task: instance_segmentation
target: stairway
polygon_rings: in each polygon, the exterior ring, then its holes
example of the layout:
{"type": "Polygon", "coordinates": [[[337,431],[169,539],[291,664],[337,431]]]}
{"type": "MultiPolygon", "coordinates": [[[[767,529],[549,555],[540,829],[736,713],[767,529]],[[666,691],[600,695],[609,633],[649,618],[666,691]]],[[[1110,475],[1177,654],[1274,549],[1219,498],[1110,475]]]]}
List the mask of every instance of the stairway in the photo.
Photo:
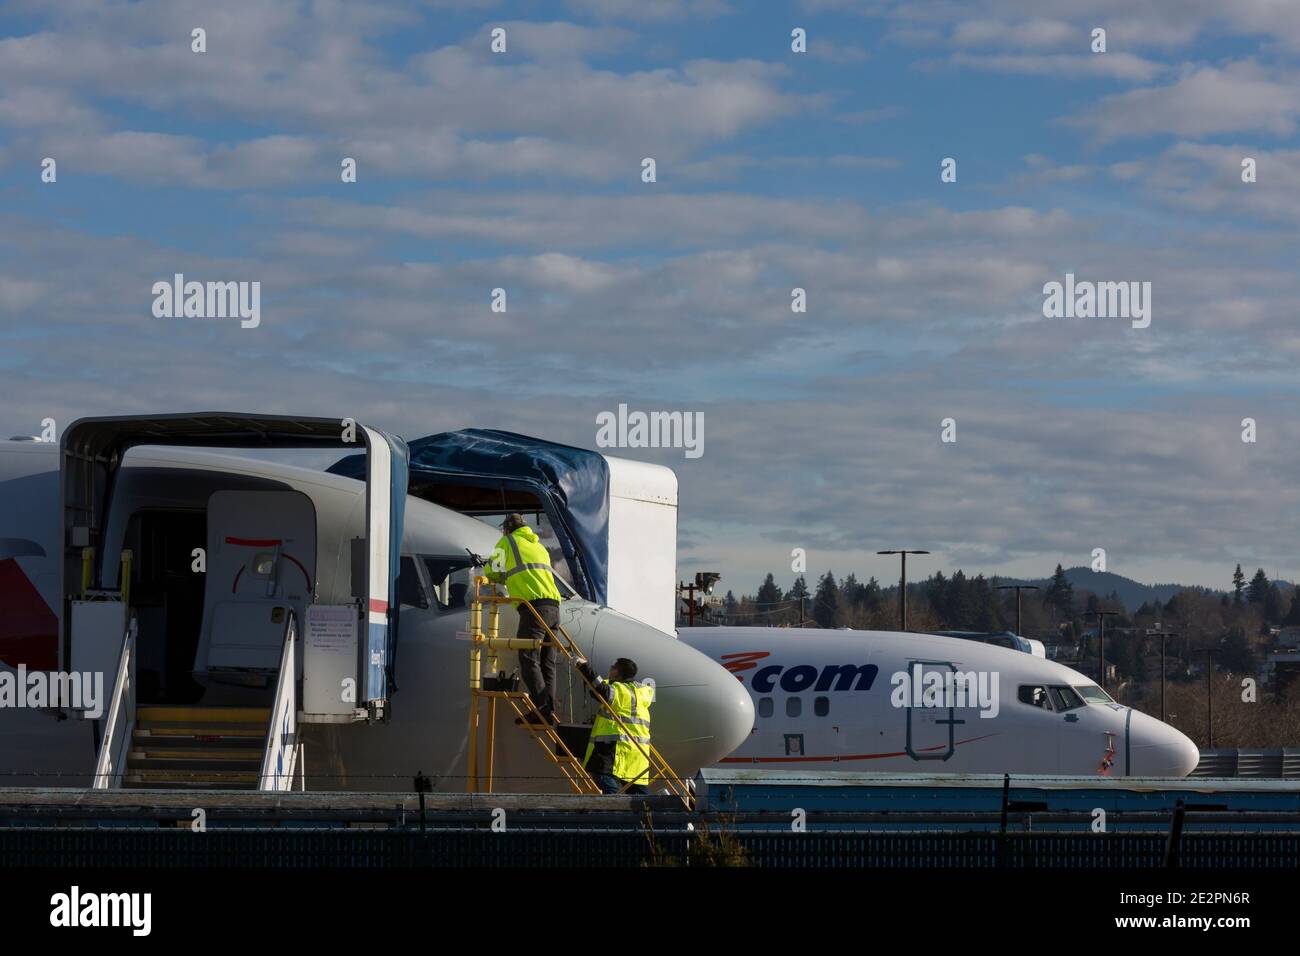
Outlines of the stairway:
{"type": "Polygon", "coordinates": [[[481,696],[503,698],[519,718],[532,717],[536,722],[525,720],[517,725],[537,741],[578,794],[600,794],[600,790],[583,766],[581,761],[569,747],[566,740],[574,742],[583,730],[590,731],[590,727],[582,727],[578,725],[555,725],[543,721],[529,694],[521,691],[507,692],[480,692],[481,696]]]}
{"type": "Polygon", "coordinates": [[[214,706],[139,706],[122,785],[126,788],[181,789],[257,789],[270,717],[270,708],[214,706]]]}

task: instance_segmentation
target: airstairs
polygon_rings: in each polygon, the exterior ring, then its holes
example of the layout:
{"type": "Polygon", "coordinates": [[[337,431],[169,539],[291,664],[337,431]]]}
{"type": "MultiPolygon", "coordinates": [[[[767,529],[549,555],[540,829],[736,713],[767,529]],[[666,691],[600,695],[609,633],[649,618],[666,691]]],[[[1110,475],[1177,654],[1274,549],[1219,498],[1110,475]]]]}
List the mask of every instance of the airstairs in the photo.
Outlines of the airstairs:
{"type": "Polygon", "coordinates": [[[270,716],[270,708],[188,706],[184,707],[145,706],[138,708],[127,763],[123,771],[122,786],[167,789],[256,789],[263,759],[270,716]]]}
{"type": "Polygon", "coordinates": [[[297,699],[294,661],[298,642],[296,617],[291,610],[286,617],[284,641],[273,707],[137,705],[136,697],[137,624],[133,616],[124,639],[113,696],[106,712],[92,787],[96,789],[148,788],[163,789],[285,791],[302,782],[301,745],[297,738],[297,699]]]}

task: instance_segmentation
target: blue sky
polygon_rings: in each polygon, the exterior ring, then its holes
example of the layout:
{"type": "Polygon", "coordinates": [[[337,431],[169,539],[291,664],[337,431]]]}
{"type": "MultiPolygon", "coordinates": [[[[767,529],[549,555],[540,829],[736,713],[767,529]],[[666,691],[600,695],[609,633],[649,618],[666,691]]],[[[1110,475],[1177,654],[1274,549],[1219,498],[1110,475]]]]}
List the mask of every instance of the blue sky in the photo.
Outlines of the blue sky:
{"type": "Polygon", "coordinates": [[[722,569],[725,585],[750,592],[768,569],[788,584],[791,549],[806,549],[811,573],[894,574],[878,547],[929,547],[932,569],[1041,574],[1106,548],[1110,570],[1143,580],[1225,585],[1236,562],[1294,580],[1299,573],[1297,227],[1300,217],[1300,7],[1262,0],[1131,3],[1118,0],[829,0],[751,5],[710,0],[232,3],[21,1],[0,8],[0,427],[30,434],[44,417],[209,408],[351,415],[412,437],[461,426],[507,428],[592,448],[597,412],[628,406],[705,414],[705,455],[692,461],[673,449],[624,452],[674,467],[681,482],[682,571],[722,569]],[[261,282],[263,324],[153,317],[151,284],[178,271],[193,279],[261,282]],[[1152,326],[1134,330],[1125,319],[1044,319],[1042,286],[1069,273],[1094,281],[1151,281],[1152,326]],[[341,157],[358,159],[358,183],[340,182],[341,157]],[[494,287],[509,293],[504,316],[487,308],[494,287]],[[808,313],[790,312],[793,287],[807,289],[808,313]],[[40,182],[42,158],[58,160],[58,182],[40,182]],[[507,53],[489,52],[492,28],[507,30],[507,53]],[[656,158],[658,182],[640,182],[644,156],[656,158]],[[190,51],[193,27],[207,29],[207,53],[190,51]],[[939,442],[945,417],[957,419],[957,443],[939,442]],[[1258,420],[1258,442],[1240,441],[1244,417],[1258,420]],[[790,51],[793,28],[807,30],[808,53],[790,51]],[[957,182],[939,181],[944,157],[957,159],[957,182]],[[1256,159],[1257,182],[1241,182],[1242,158],[1256,159]],[[1107,52],[1090,52],[1095,27],[1107,30],[1107,52]]]}

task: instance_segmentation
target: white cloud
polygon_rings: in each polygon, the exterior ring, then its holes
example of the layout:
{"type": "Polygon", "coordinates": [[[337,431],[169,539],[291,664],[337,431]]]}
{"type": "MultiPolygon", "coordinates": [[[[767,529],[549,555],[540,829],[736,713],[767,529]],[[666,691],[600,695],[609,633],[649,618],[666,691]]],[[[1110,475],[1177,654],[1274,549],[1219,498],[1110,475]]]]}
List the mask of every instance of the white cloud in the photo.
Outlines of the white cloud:
{"type": "Polygon", "coordinates": [[[1163,133],[1192,138],[1259,130],[1275,136],[1290,136],[1295,132],[1300,110],[1300,74],[1241,60],[1221,67],[1209,66],[1190,67],[1170,85],[1138,89],[1103,98],[1092,107],[1075,115],[1067,122],[1090,132],[1101,142],[1163,133]]]}

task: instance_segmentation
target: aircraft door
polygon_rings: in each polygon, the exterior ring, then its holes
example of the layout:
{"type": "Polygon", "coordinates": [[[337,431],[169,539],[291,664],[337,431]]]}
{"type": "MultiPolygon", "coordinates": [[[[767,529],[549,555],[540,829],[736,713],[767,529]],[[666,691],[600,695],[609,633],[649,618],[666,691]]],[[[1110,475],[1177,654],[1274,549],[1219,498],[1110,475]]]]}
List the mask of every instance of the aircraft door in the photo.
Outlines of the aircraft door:
{"type": "Polygon", "coordinates": [[[358,426],[367,442],[366,545],[365,589],[362,595],[363,624],[359,661],[359,706],[366,707],[372,718],[384,717],[390,690],[394,686],[398,621],[397,579],[400,569],[400,555],[409,468],[409,450],[402,439],[365,426],[358,426]]]}
{"type": "Polygon", "coordinates": [[[264,491],[224,490],[213,493],[208,502],[207,561],[202,625],[194,666],[195,677],[202,683],[247,683],[261,680],[279,668],[289,610],[303,621],[307,606],[313,601],[316,578],[317,534],[315,507],[309,497],[298,491],[264,491]]]}
{"type": "Polygon", "coordinates": [[[906,752],[914,761],[949,761],[956,753],[957,729],[966,723],[971,711],[959,711],[945,695],[944,688],[950,686],[957,669],[951,662],[913,660],[908,663],[907,673],[908,681],[902,686],[906,691],[902,701],[906,724],[906,752]],[[937,686],[938,692],[926,690],[937,686]]]}

